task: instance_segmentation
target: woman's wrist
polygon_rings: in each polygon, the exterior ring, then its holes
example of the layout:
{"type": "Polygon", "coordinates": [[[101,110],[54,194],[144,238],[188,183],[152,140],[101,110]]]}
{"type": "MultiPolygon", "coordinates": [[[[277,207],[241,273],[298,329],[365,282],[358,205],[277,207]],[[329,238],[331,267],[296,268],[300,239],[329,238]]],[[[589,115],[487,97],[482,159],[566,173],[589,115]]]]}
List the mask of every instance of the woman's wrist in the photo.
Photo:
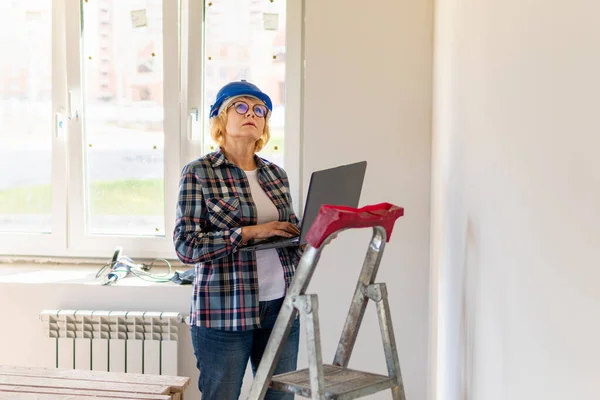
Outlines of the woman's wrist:
{"type": "Polygon", "coordinates": [[[254,239],[254,230],[252,226],[244,226],[241,231],[242,237],[242,243],[246,243],[251,240],[254,239]]]}

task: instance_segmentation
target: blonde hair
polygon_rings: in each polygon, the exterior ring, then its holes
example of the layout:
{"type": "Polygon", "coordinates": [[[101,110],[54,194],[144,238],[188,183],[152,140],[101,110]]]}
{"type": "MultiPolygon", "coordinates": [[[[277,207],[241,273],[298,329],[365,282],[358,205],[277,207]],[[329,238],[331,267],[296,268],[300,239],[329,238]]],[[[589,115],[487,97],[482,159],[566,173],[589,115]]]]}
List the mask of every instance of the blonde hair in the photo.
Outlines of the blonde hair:
{"type": "MultiPolygon", "coordinates": [[[[228,118],[228,107],[223,107],[223,108],[218,114],[218,115],[210,119],[210,131],[212,139],[220,146],[224,146],[225,142],[225,135],[228,118]]],[[[255,143],[255,153],[258,152],[264,148],[270,139],[270,130],[268,122],[269,112],[265,117],[265,124],[263,133],[259,139],[255,143]]],[[[245,97],[240,97],[237,99],[249,99],[245,97]]]]}

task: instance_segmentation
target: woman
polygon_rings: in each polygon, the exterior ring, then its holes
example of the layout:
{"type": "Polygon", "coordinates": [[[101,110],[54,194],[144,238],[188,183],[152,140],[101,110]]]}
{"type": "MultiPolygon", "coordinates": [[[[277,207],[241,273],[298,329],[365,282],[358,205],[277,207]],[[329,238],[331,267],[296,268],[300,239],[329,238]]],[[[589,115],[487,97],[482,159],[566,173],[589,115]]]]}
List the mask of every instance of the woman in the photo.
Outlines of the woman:
{"type": "MultiPolygon", "coordinates": [[[[300,247],[293,247],[256,251],[237,251],[241,244],[276,236],[291,237],[299,234],[298,220],[293,210],[287,175],[283,169],[256,155],[269,141],[268,119],[273,107],[270,98],[257,87],[246,81],[228,83],[219,91],[210,111],[211,136],[219,144],[220,149],[186,165],[183,170],[180,182],[174,243],[177,254],[183,263],[197,265],[191,309],[191,335],[200,375],[198,384],[203,400],[238,400],[248,359],[256,371],[301,255],[300,247]]],[[[296,370],[299,336],[299,319],[294,324],[274,374],[296,370]]],[[[293,395],[268,389],[266,399],[294,399],[293,395]]]]}

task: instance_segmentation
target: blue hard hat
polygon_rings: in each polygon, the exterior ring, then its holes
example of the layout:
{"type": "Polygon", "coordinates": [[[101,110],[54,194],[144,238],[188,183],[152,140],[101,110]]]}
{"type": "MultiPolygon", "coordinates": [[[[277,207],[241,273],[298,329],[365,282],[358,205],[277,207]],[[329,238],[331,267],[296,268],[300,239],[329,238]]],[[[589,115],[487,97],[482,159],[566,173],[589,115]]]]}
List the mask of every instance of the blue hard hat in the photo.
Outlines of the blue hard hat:
{"type": "Polygon", "coordinates": [[[219,109],[223,102],[229,98],[240,96],[250,96],[255,97],[264,102],[268,109],[272,112],[272,103],[270,97],[259,89],[257,86],[244,80],[231,82],[222,87],[217,94],[216,100],[210,109],[210,118],[217,116],[219,109]]]}

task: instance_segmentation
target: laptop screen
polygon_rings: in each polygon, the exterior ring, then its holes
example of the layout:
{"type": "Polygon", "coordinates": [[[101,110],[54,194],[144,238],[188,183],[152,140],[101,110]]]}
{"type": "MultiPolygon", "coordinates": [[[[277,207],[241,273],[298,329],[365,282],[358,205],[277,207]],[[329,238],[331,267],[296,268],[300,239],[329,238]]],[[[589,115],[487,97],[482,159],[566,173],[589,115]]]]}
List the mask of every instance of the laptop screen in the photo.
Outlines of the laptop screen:
{"type": "Polygon", "coordinates": [[[366,170],[367,162],[363,161],[355,163],[313,172],[311,176],[303,217],[301,224],[301,232],[300,243],[304,245],[306,236],[318,214],[321,207],[323,204],[353,207],[358,207],[366,170]]]}

